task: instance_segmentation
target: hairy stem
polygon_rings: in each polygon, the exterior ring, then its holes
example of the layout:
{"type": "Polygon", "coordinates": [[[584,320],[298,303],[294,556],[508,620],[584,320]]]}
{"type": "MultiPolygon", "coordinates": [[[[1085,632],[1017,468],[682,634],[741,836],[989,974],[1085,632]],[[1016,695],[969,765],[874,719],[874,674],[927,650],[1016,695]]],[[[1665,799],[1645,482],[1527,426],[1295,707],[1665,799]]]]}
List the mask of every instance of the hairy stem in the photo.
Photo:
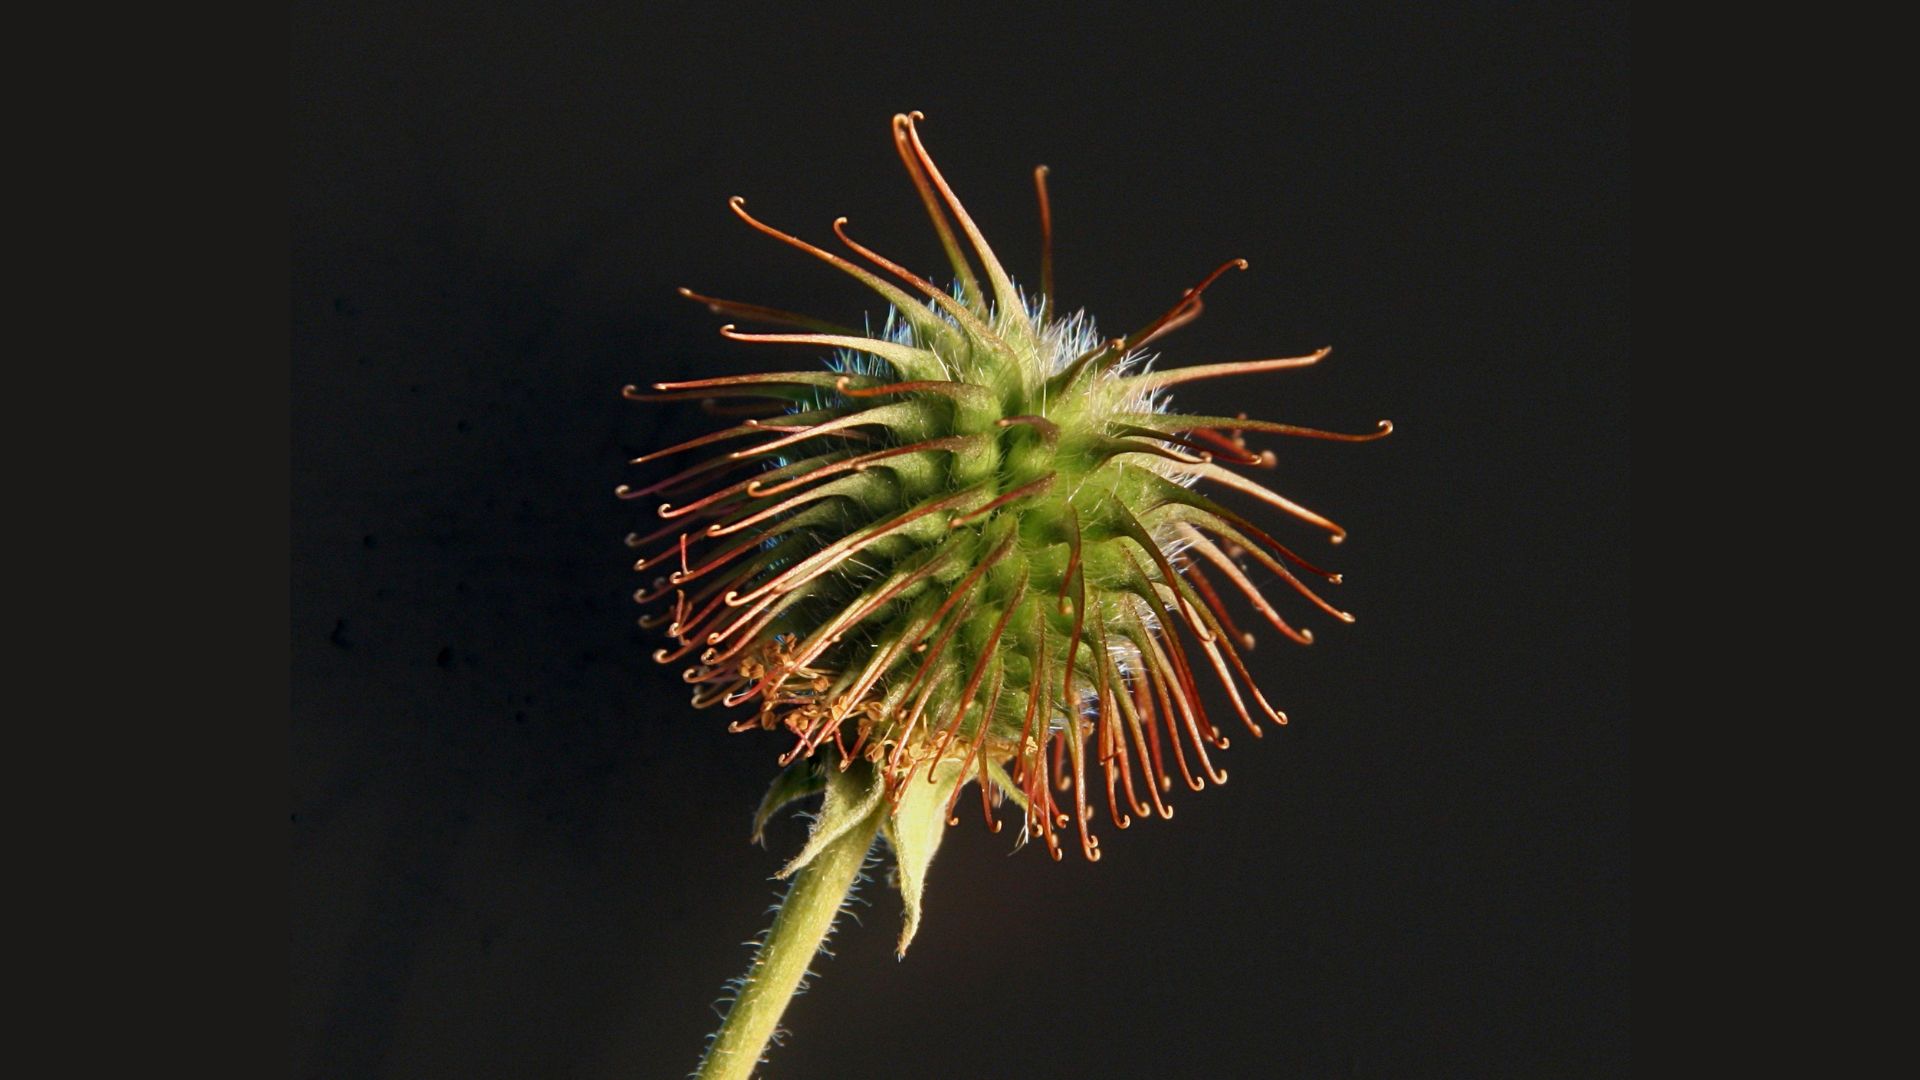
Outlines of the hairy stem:
{"type": "Polygon", "coordinates": [[[833,924],[860,871],[884,815],[884,802],[877,802],[868,814],[822,849],[798,873],[754,959],[738,995],[694,1075],[695,1080],[746,1080],[750,1077],[789,1002],[833,924]]]}

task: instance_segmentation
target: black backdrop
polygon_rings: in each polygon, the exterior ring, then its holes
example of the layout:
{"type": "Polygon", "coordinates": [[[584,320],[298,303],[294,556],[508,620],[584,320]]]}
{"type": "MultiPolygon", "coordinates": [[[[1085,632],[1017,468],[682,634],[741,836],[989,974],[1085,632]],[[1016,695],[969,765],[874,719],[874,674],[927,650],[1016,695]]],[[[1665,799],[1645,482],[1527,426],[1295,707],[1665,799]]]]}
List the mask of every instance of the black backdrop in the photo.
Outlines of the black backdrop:
{"type": "Polygon", "coordinates": [[[624,534],[647,509],[613,500],[625,457],[695,429],[697,414],[619,402],[621,384],[799,360],[723,341],[676,284],[851,320],[870,306],[857,287],[736,223],[725,197],[818,240],[843,212],[859,237],[923,271],[938,254],[888,141],[888,116],[918,107],[932,152],[1016,272],[1032,280],[1037,227],[1027,170],[1052,166],[1061,299],[1117,330],[1145,321],[1222,258],[1252,261],[1212,292],[1206,318],[1164,342],[1172,363],[1336,350],[1320,368],[1194,388],[1182,403],[1357,431],[1390,416],[1400,432],[1371,446],[1281,443],[1277,485],[1353,530],[1344,548],[1313,548],[1348,574],[1338,598],[1361,617],[1304,650],[1263,639],[1251,662],[1293,725],[1224,754],[1231,784],[1178,799],[1175,819],[1104,832],[1104,862],[1056,864],[966,820],[935,863],[923,933],[904,963],[890,957],[899,904],[878,884],[790,1021],[768,1075],[788,1077],[1611,1076],[1628,1064],[1628,58],[1623,7],[1273,4],[1256,21],[1159,5],[1057,15],[953,5],[835,10],[558,3],[481,9],[409,3],[295,5],[292,40],[292,519],[291,1070],[296,1077],[669,1077],[689,1069],[776,891],[767,877],[804,834],[787,819],[764,851],[744,843],[748,817],[783,742],[696,712],[633,621],[624,534]]]}

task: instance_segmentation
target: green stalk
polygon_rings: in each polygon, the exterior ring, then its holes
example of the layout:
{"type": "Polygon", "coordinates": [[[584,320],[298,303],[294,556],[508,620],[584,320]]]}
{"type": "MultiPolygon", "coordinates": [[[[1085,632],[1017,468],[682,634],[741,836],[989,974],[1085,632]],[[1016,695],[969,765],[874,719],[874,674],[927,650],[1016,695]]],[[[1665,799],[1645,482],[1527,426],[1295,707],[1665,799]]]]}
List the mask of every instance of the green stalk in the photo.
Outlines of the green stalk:
{"type": "Polygon", "coordinates": [[[832,926],[860,871],[885,815],[879,803],[864,817],[824,846],[797,874],[767,936],[756,955],[738,995],[694,1075],[695,1080],[746,1080],[750,1077],[789,1002],[832,926]]]}

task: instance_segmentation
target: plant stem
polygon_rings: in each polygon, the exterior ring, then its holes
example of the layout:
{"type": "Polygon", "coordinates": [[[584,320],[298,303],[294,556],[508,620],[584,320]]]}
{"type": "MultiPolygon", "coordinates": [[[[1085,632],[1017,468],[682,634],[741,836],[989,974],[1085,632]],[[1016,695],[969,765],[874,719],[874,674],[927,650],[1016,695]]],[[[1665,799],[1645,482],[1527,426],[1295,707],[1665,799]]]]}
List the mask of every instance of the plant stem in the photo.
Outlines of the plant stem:
{"type": "Polygon", "coordinates": [[[694,1075],[694,1080],[746,1080],[752,1073],[789,1002],[833,924],[860,871],[885,813],[878,807],[826,847],[797,874],[762,945],[757,952],[740,991],[694,1075]]]}

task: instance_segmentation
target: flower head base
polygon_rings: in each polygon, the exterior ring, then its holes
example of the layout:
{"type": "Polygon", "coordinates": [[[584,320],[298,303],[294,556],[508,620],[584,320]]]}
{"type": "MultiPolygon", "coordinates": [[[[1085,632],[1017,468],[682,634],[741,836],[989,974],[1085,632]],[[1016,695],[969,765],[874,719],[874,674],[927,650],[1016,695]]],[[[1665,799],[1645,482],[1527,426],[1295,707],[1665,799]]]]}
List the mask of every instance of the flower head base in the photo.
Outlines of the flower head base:
{"type": "Polygon", "coordinates": [[[1170,413],[1166,391],[1188,381],[1309,366],[1328,354],[1151,370],[1144,347],[1201,314],[1203,292],[1240,259],[1222,265],[1158,319],[1123,338],[1103,339],[1085,315],[1054,312],[1045,169],[1035,171],[1044,234],[1040,295],[1018,290],[928,155],[911,115],[893,118],[895,144],[951,262],[956,284],[946,291],[854,241],[841,218],[833,226],[850,259],[760,223],[736,196],[731,208],[746,224],[863,282],[892,306],[880,331],[868,335],[793,313],[682,292],[726,317],[788,327],[793,333],[720,332],[733,340],[832,350],[825,369],[662,382],[629,398],[701,398],[733,425],[634,461],[681,459],[683,468],[620,496],[661,499],[662,529],[628,538],[655,579],[635,596],[658,610],[641,621],[673,639],[655,658],[684,667],[696,706],[752,707],[734,728],[785,728],[794,739],[781,761],[819,781],[819,766],[871,770],[874,790],[894,807],[935,798],[946,821],[965,784],[976,779],[989,825],[1003,796],[1024,809],[1024,830],[1060,858],[1062,832],[1071,824],[1087,859],[1100,857],[1088,804],[1104,801],[1115,827],[1171,810],[1164,799],[1177,780],[1195,791],[1227,779],[1210,757],[1230,740],[1202,702],[1201,681],[1218,680],[1238,721],[1254,734],[1287,720],[1258,690],[1240,654],[1252,641],[1228,611],[1234,593],[1284,638],[1310,643],[1262,594],[1249,572],[1279,579],[1306,605],[1351,622],[1307,581],[1340,581],[1199,489],[1205,483],[1253,497],[1340,541],[1341,528],[1235,470],[1273,466],[1273,453],[1248,449],[1247,433],[1365,442],[1392,429],[1349,435],[1241,418],[1170,413]]]}

